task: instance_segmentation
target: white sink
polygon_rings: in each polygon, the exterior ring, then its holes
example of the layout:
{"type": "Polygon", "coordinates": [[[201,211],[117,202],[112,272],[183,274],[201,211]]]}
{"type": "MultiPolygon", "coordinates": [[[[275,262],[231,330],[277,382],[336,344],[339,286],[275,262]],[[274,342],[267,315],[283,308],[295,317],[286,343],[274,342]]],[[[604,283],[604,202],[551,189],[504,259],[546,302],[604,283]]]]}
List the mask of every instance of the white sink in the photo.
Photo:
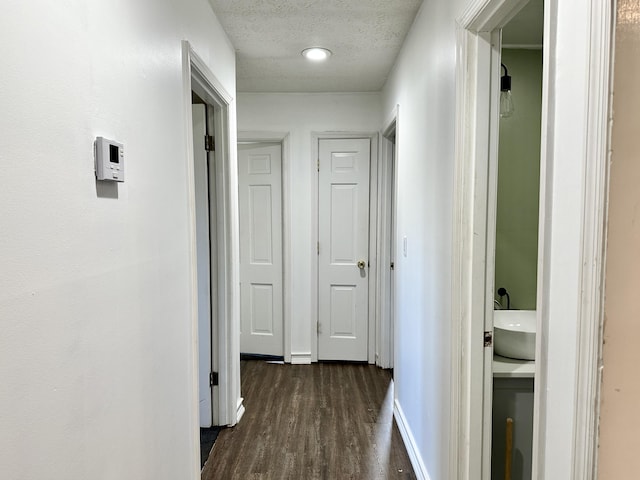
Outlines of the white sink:
{"type": "Polygon", "coordinates": [[[494,310],[494,352],[498,355],[505,357],[524,360],[534,360],[535,356],[536,314],[536,310],[494,310]]]}

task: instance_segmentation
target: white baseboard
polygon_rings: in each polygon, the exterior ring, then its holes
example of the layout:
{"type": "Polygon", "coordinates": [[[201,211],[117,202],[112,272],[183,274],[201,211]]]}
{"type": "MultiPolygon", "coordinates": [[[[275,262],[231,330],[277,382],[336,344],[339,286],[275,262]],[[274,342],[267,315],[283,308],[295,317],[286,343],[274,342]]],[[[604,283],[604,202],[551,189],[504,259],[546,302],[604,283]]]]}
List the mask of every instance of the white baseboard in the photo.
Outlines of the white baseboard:
{"type": "Polygon", "coordinates": [[[292,352],[291,355],[291,364],[311,364],[311,352],[295,352],[297,353],[292,352]]]}
{"type": "Polygon", "coordinates": [[[394,402],[394,416],[409,456],[414,471],[418,480],[430,480],[429,474],[420,454],[410,427],[404,414],[402,408],[396,399],[394,402]]]}
{"type": "Polygon", "coordinates": [[[245,412],[245,408],[243,402],[243,397],[240,397],[238,400],[236,418],[236,423],[240,422],[240,421],[243,416],[245,412]]]}

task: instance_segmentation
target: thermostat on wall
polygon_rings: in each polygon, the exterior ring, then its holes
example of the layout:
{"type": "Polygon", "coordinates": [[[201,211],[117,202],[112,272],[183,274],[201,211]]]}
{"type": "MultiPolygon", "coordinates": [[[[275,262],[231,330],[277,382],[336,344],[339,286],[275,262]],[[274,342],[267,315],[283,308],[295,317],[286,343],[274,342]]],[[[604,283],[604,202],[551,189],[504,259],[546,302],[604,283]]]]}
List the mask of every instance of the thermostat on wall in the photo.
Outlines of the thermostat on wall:
{"type": "Polygon", "coordinates": [[[124,182],[124,153],[123,144],[101,137],[97,137],[95,143],[95,170],[97,180],[124,182]]]}

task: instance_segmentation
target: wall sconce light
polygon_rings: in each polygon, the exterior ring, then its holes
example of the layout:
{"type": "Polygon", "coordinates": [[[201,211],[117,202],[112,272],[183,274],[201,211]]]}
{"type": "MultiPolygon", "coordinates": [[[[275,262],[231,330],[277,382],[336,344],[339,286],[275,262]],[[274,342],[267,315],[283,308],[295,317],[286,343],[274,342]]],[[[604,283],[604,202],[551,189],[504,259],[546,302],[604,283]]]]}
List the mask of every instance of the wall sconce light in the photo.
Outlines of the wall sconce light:
{"type": "Polygon", "coordinates": [[[514,107],[511,90],[511,76],[508,75],[508,71],[505,65],[501,63],[501,66],[504,70],[504,75],[501,76],[500,110],[500,117],[503,118],[510,117],[514,111],[514,107]]]}

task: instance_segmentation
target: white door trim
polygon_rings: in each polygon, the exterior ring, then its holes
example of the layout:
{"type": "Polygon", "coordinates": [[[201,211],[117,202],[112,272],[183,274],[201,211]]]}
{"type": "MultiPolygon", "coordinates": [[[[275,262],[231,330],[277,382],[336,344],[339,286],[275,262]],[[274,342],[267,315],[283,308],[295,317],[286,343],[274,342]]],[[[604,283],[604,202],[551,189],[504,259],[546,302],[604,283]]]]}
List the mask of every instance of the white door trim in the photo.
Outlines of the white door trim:
{"type": "Polygon", "coordinates": [[[492,32],[507,23],[528,0],[478,0],[470,4],[458,21],[457,33],[455,162],[454,175],[454,205],[452,275],[452,363],[451,402],[456,408],[452,409],[450,443],[450,478],[470,480],[480,478],[486,479],[489,463],[483,455],[488,449],[487,438],[490,444],[491,418],[486,418],[490,400],[485,397],[486,375],[492,375],[491,358],[486,355],[483,339],[487,318],[487,293],[492,266],[487,266],[494,255],[489,248],[494,242],[495,232],[491,232],[490,224],[494,216],[496,192],[495,176],[497,157],[491,154],[493,113],[492,102],[496,99],[495,95],[490,95],[495,58],[492,42],[496,39],[492,32]]]}
{"type": "MultiPolygon", "coordinates": [[[[613,43],[615,15],[615,0],[590,0],[582,3],[588,14],[589,28],[581,29],[582,35],[571,40],[587,46],[588,52],[578,70],[574,70],[575,78],[587,83],[582,102],[586,107],[582,116],[570,111],[564,114],[580,126],[576,140],[581,154],[582,172],[578,205],[581,215],[576,276],[575,297],[577,301],[576,336],[576,355],[574,359],[576,376],[573,406],[573,430],[571,450],[571,480],[591,480],[597,478],[597,451],[600,402],[600,385],[602,370],[602,330],[604,319],[605,252],[610,150],[610,129],[612,114],[613,43]]],[[[554,157],[563,158],[556,152],[560,148],[568,149],[563,140],[566,136],[559,132],[565,124],[551,113],[558,110],[558,96],[563,85],[548,81],[548,94],[543,95],[543,135],[544,165],[540,174],[546,176],[545,191],[541,190],[541,208],[546,210],[546,223],[541,225],[539,258],[538,307],[544,313],[538,320],[543,339],[550,336],[551,315],[545,304],[551,304],[550,280],[553,250],[552,242],[554,213],[553,204],[557,196],[553,183],[554,157]]],[[[547,426],[551,423],[546,414],[554,407],[545,394],[549,387],[548,379],[553,363],[549,360],[537,376],[535,398],[539,419],[534,422],[534,455],[533,478],[550,478],[546,452],[547,426]]],[[[552,9],[545,7],[545,36],[555,43],[558,33],[552,9]]],[[[548,346],[539,341],[536,350],[536,357],[549,355],[548,346]]],[[[548,60],[547,76],[558,70],[558,64],[548,60]]]]}
{"type": "Polygon", "coordinates": [[[485,416],[487,409],[484,388],[486,375],[492,375],[491,366],[485,363],[485,349],[482,340],[486,322],[489,243],[493,242],[488,224],[490,215],[489,198],[495,198],[496,192],[492,192],[491,172],[496,170],[489,162],[497,160],[490,155],[491,96],[491,73],[492,61],[491,32],[470,31],[464,23],[457,31],[458,43],[456,113],[456,145],[454,179],[454,204],[452,278],[452,371],[454,375],[451,385],[452,405],[457,406],[452,412],[451,425],[450,462],[451,478],[469,480],[483,477],[487,463],[483,456],[485,427],[492,423],[485,416]]]}
{"type": "Polygon", "coordinates": [[[239,336],[239,266],[238,237],[237,166],[235,160],[235,131],[232,127],[231,111],[234,100],[187,41],[182,41],[183,104],[185,110],[187,165],[189,232],[190,241],[189,245],[191,269],[191,330],[193,346],[192,368],[193,434],[194,450],[198,455],[193,464],[199,467],[199,452],[200,447],[198,411],[198,364],[196,267],[194,159],[192,139],[193,135],[191,123],[191,92],[194,91],[209,104],[216,107],[215,127],[216,147],[215,157],[216,173],[218,236],[217,241],[218,279],[218,305],[217,320],[218,342],[216,346],[219,374],[219,397],[217,417],[219,425],[235,425],[245,411],[240,393],[239,336]]]}
{"type": "MultiPolygon", "coordinates": [[[[589,52],[575,77],[586,74],[588,85],[584,111],[573,113],[572,125],[581,125],[583,129],[567,138],[558,134],[563,127],[555,122],[558,105],[557,92],[569,87],[556,77],[558,65],[555,55],[559,0],[545,0],[545,41],[543,79],[543,101],[538,282],[538,330],[534,425],[533,478],[544,479],[546,474],[553,475],[553,466],[545,454],[547,416],[553,406],[548,404],[549,342],[549,307],[552,301],[549,289],[549,274],[553,244],[562,242],[552,237],[554,209],[554,163],[562,160],[554,154],[560,145],[565,152],[575,147],[576,155],[584,154],[584,169],[577,195],[582,214],[579,233],[581,262],[576,262],[578,284],[571,293],[579,299],[577,338],[555,339],[556,342],[576,342],[578,356],[566,360],[575,364],[576,377],[566,379],[566,383],[576,382],[572,423],[574,427],[570,448],[573,480],[595,478],[599,365],[601,337],[605,219],[607,184],[607,153],[613,1],[591,0],[579,6],[590,17],[590,24],[574,42],[589,45],[589,52]]],[[[481,339],[485,317],[487,250],[486,204],[489,184],[487,158],[489,139],[485,132],[490,116],[485,76],[491,61],[490,49],[478,48],[482,35],[501,28],[527,0],[475,0],[458,19],[456,91],[456,150],[455,159],[452,306],[452,364],[451,401],[459,408],[452,410],[449,478],[470,480],[476,478],[482,462],[482,406],[482,368],[483,349],[481,339]]]]}
{"type": "MultiPolygon", "coordinates": [[[[317,253],[319,208],[318,201],[318,175],[319,151],[318,142],[322,139],[336,139],[369,138],[371,142],[370,196],[369,249],[369,278],[368,325],[368,363],[375,364],[375,345],[376,323],[375,315],[376,307],[376,299],[377,259],[373,258],[372,252],[376,252],[377,234],[377,199],[378,191],[377,187],[378,169],[378,132],[311,132],[311,168],[313,173],[311,189],[312,199],[310,252],[314,260],[311,265],[311,308],[310,312],[311,326],[311,349],[310,356],[311,362],[318,362],[318,335],[317,331],[318,317],[318,257],[317,253]]],[[[302,359],[306,352],[295,354],[302,359]]]]}
{"type": "Polygon", "coordinates": [[[396,205],[392,195],[398,190],[392,183],[396,178],[393,174],[393,170],[396,166],[398,157],[399,105],[396,105],[383,124],[380,137],[381,141],[378,180],[378,198],[377,207],[378,211],[377,252],[378,263],[376,317],[376,365],[382,368],[394,368],[394,327],[392,319],[396,318],[395,311],[395,302],[392,297],[390,264],[393,257],[390,253],[392,245],[397,245],[391,240],[395,234],[391,221],[397,214],[390,210],[396,205]],[[395,143],[389,139],[390,135],[395,135],[395,143]]]}
{"type": "Polygon", "coordinates": [[[283,305],[284,359],[285,363],[291,363],[291,320],[292,300],[291,296],[292,286],[291,245],[291,213],[292,209],[291,198],[291,175],[290,132],[249,131],[238,131],[238,142],[269,142],[280,143],[282,147],[282,231],[283,265],[283,305]]]}

